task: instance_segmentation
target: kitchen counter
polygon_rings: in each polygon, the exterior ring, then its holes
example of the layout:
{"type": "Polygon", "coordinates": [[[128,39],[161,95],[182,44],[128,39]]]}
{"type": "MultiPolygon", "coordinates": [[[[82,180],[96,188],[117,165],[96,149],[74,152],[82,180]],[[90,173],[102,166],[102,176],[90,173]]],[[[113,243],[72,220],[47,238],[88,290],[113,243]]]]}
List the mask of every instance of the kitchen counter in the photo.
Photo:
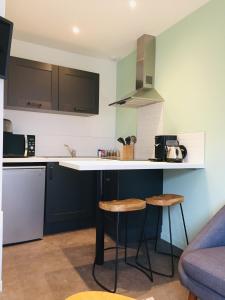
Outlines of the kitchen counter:
{"type": "Polygon", "coordinates": [[[146,160],[125,161],[105,159],[90,157],[75,157],[77,158],[69,157],[47,157],[41,156],[43,157],[36,157],[14,158],[3,158],[3,163],[11,164],[26,163],[39,163],[58,162],[60,166],[82,171],[101,170],[128,170],[151,169],[200,169],[204,168],[204,163],[194,163],[188,162],[178,163],[156,162],[146,160]]]}
{"type": "Polygon", "coordinates": [[[81,161],[86,160],[84,161],[94,160],[98,160],[98,158],[90,157],[66,157],[58,156],[60,157],[55,156],[51,157],[52,156],[43,156],[37,157],[39,156],[32,156],[34,157],[12,158],[3,158],[3,163],[11,164],[16,163],[16,164],[21,163],[42,163],[53,162],[70,161],[74,161],[78,160],[81,161]]]}
{"type": "Polygon", "coordinates": [[[154,162],[150,161],[125,161],[105,159],[92,159],[88,160],[84,159],[83,160],[77,159],[75,160],[61,160],[59,163],[60,166],[82,171],[101,170],[128,170],[151,169],[200,169],[204,168],[204,164],[200,163],[191,163],[187,162],[181,163],[154,162]]]}

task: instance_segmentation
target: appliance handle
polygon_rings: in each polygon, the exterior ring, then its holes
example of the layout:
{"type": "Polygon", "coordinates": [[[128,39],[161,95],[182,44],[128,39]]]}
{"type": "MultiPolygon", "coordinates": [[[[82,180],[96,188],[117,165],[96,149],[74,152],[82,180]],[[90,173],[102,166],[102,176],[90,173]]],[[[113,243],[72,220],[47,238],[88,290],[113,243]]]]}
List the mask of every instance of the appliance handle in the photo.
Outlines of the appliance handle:
{"type": "Polygon", "coordinates": [[[46,166],[45,166],[39,165],[41,166],[3,166],[3,170],[12,170],[16,169],[14,170],[21,169],[46,169],[46,166]]]}
{"type": "Polygon", "coordinates": [[[27,135],[23,136],[25,137],[25,146],[24,153],[24,157],[27,157],[28,151],[28,136],[27,135]]]}
{"type": "Polygon", "coordinates": [[[179,147],[181,151],[183,159],[187,156],[187,150],[185,146],[183,145],[179,145],[179,147]]]}

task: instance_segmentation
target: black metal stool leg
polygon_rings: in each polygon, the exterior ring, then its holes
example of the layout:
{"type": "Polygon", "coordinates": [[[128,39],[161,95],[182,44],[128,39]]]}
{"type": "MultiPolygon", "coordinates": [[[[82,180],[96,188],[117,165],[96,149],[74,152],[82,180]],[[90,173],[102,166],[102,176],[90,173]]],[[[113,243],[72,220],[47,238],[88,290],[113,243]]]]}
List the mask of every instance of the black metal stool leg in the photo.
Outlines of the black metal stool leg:
{"type": "Polygon", "coordinates": [[[148,241],[144,233],[144,241],[146,253],[148,266],[147,270],[150,272],[150,276],[149,277],[152,282],[153,282],[153,272],[152,270],[150,257],[149,252],[148,241]]]}
{"type": "Polygon", "coordinates": [[[136,266],[129,263],[128,264],[136,268],[141,271],[153,282],[153,275],[151,265],[150,255],[149,254],[148,241],[145,234],[145,228],[147,220],[148,207],[147,209],[146,207],[143,224],[141,231],[141,236],[139,241],[136,255],[135,260],[136,266]],[[147,259],[148,267],[143,266],[138,260],[140,250],[143,242],[144,242],[147,259]],[[150,272],[150,276],[149,274],[150,272]]]}
{"type": "Polygon", "coordinates": [[[96,259],[95,259],[92,270],[92,275],[96,283],[103,289],[109,292],[114,293],[115,293],[117,289],[118,275],[118,252],[120,247],[119,246],[119,221],[120,213],[117,213],[116,218],[116,246],[114,247],[110,247],[103,250],[106,250],[115,249],[115,260],[114,277],[114,286],[113,290],[111,290],[104,285],[97,279],[95,275],[96,259]]]}
{"type": "Polygon", "coordinates": [[[173,246],[172,236],[171,221],[170,208],[168,205],[168,211],[169,227],[170,240],[171,256],[171,271],[172,269],[171,275],[167,276],[169,277],[173,277],[174,275],[174,261],[173,246]]]}
{"type": "Polygon", "coordinates": [[[182,205],[180,202],[180,207],[182,218],[184,228],[186,240],[187,246],[189,243],[187,232],[185,221],[184,216],[182,205]]]}
{"type": "Polygon", "coordinates": [[[128,217],[126,212],[125,217],[125,232],[124,247],[124,252],[125,250],[124,254],[124,258],[126,264],[127,262],[127,233],[128,221],[128,217]]]}
{"type": "Polygon", "coordinates": [[[157,252],[157,247],[159,236],[160,223],[160,219],[162,214],[162,208],[160,207],[158,207],[158,213],[157,224],[157,228],[156,235],[155,244],[154,251],[157,252]]]}
{"type": "Polygon", "coordinates": [[[155,247],[156,252],[160,254],[167,255],[169,255],[171,258],[171,274],[167,274],[163,273],[153,270],[152,269],[153,274],[162,275],[160,276],[169,277],[173,277],[174,275],[174,258],[175,256],[173,252],[173,245],[172,236],[171,221],[170,208],[168,205],[168,215],[169,227],[170,243],[170,253],[166,253],[161,251],[157,251],[157,250],[155,247]]]}
{"type": "Polygon", "coordinates": [[[146,223],[147,221],[148,207],[146,207],[144,215],[144,219],[141,231],[140,239],[138,245],[136,256],[136,258],[135,259],[137,264],[139,254],[142,244],[144,240],[145,230],[146,223]]]}
{"type": "MultiPolygon", "coordinates": [[[[148,265],[148,268],[143,267],[138,267],[137,264],[133,264],[129,262],[128,263],[127,254],[127,229],[128,217],[126,213],[125,217],[125,240],[124,244],[125,256],[125,263],[128,265],[137,269],[143,273],[152,281],[153,281],[153,277],[152,273],[151,264],[148,246],[146,237],[145,236],[145,224],[147,215],[146,211],[145,214],[144,223],[143,225],[141,239],[139,243],[139,247],[138,252],[139,252],[142,243],[144,240],[145,246],[148,265]]],[[[120,214],[119,211],[116,215],[116,243],[115,247],[111,247],[103,249],[106,250],[115,249],[115,255],[114,282],[114,286],[113,290],[111,290],[100,282],[98,280],[95,275],[96,259],[95,260],[93,265],[92,274],[93,277],[95,281],[100,287],[109,292],[114,293],[115,293],[117,289],[118,277],[118,272],[119,248],[121,248],[119,245],[119,228],[120,218],[120,214]]],[[[138,255],[138,253],[137,252],[136,259],[138,255]]]]}
{"type": "Polygon", "coordinates": [[[117,288],[118,276],[118,258],[119,242],[119,225],[120,217],[120,213],[117,213],[116,220],[116,245],[115,262],[115,273],[114,284],[114,288],[113,292],[115,293],[117,288]]]}

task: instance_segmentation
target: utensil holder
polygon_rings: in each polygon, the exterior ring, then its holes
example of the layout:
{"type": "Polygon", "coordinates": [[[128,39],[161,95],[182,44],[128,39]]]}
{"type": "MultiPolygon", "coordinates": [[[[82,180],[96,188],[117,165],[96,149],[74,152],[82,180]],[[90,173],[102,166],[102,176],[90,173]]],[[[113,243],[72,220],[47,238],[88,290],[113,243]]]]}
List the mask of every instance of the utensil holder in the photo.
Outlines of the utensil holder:
{"type": "Polygon", "coordinates": [[[121,156],[120,159],[123,160],[134,160],[134,145],[124,145],[122,148],[121,152],[121,156]]]}

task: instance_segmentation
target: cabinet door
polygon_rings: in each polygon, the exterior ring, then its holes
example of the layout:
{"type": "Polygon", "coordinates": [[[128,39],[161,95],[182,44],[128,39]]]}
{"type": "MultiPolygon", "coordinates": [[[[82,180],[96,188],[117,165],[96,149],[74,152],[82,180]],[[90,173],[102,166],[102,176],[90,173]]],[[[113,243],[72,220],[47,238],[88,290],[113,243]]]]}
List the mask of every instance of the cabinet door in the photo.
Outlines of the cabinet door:
{"type": "Polygon", "coordinates": [[[47,163],[46,190],[46,198],[45,221],[45,233],[54,233],[59,232],[92,226],[95,220],[96,194],[96,172],[81,172],[61,167],[56,163],[47,163]]]}
{"type": "Polygon", "coordinates": [[[59,111],[73,112],[82,113],[94,114],[98,114],[99,110],[99,74],[83,71],[67,68],[59,67],[59,111]]]}
{"type": "Polygon", "coordinates": [[[13,57],[10,58],[9,68],[8,79],[5,86],[5,106],[7,107],[22,108],[30,110],[58,110],[58,67],[53,65],[29,60],[13,57]]]}

